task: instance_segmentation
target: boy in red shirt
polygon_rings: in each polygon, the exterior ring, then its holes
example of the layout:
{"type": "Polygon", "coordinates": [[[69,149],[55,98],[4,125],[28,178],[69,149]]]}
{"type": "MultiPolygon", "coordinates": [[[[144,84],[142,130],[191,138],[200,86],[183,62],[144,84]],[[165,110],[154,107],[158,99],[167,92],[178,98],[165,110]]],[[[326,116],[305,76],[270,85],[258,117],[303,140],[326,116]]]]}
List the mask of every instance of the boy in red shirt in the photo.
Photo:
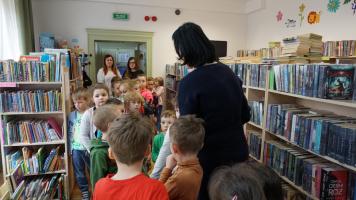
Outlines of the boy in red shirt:
{"type": "Polygon", "coordinates": [[[118,171],[116,174],[111,174],[106,177],[101,179],[96,183],[93,196],[94,200],[130,199],[131,200],[168,200],[168,194],[163,184],[159,181],[148,178],[141,172],[144,158],[150,151],[150,143],[153,132],[153,124],[147,119],[134,114],[124,114],[112,122],[107,137],[109,145],[109,157],[115,159],[117,165],[118,171]]]}

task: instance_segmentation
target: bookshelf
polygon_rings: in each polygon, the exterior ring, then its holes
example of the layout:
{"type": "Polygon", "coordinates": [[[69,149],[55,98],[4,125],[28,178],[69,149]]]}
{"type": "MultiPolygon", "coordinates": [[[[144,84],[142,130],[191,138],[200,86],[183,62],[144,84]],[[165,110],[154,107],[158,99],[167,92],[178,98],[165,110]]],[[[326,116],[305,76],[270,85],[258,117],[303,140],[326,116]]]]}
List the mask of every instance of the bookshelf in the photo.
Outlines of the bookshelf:
{"type": "MultiPolygon", "coordinates": [[[[269,76],[272,65],[268,65],[268,70],[265,77],[263,77],[266,81],[264,87],[254,87],[250,86],[251,80],[251,71],[248,67],[247,74],[247,78],[243,86],[248,101],[264,101],[263,110],[263,120],[261,126],[251,121],[245,124],[245,132],[250,143],[250,134],[260,135],[261,139],[260,150],[260,158],[250,154],[250,158],[261,163],[267,164],[265,158],[265,144],[275,143],[295,150],[302,153],[321,160],[326,163],[340,167],[348,171],[348,173],[356,173],[356,166],[349,165],[339,161],[327,155],[322,155],[311,150],[303,147],[290,140],[282,135],[277,134],[270,131],[267,126],[268,117],[268,104],[295,104],[317,110],[326,111],[339,115],[356,118],[356,101],[348,100],[338,100],[324,99],[313,97],[299,95],[270,89],[269,82],[269,76]]],[[[305,190],[287,177],[272,168],[280,177],[282,180],[296,190],[303,194],[310,199],[320,199],[305,190]]],[[[250,153],[252,147],[250,145],[250,153]]]]}
{"type": "Polygon", "coordinates": [[[164,86],[166,90],[165,94],[166,96],[164,104],[165,104],[165,109],[169,109],[174,110],[174,105],[170,105],[172,104],[172,99],[176,98],[177,93],[179,85],[179,81],[186,75],[188,74],[188,70],[187,66],[183,65],[177,62],[173,64],[166,64],[165,81],[165,82],[164,86]]]}
{"type": "MultiPolygon", "coordinates": [[[[68,158],[67,129],[67,114],[69,110],[68,105],[70,105],[69,86],[69,75],[70,69],[62,63],[56,72],[56,80],[26,81],[14,81],[0,80],[0,90],[2,101],[0,104],[2,111],[0,114],[0,123],[1,145],[2,172],[4,180],[11,182],[12,176],[17,173],[16,168],[13,168],[12,163],[16,166],[21,162],[29,168],[23,168],[21,179],[29,183],[35,178],[47,177],[51,179],[51,183],[54,185],[51,191],[57,191],[57,187],[61,187],[66,200],[69,199],[68,158]],[[14,97],[5,96],[9,93],[19,95],[22,91],[24,94],[24,99],[15,101],[22,102],[21,106],[16,103],[9,104],[8,101],[14,97]],[[39,94],[37,96],[34,91],[40,91],[47,92],[49,96],[39,94]],[[49,159],[50,155],[54,149],[59,151],[53,151],[53,159],[49,159]],[[45,171],[46,162],[48,158],[48,167],[45,171]],[[37,173],[31,173],[31,171],[40,171],[37,173]],[[44,158],[40,158],[40,151],[44,158]],[[16,154],[20,157],[11,157],[16,154]],[[31,168],[30,172],[25,170],[31,168]],[[50,90],[55,92],[50,94],[50,90]],[[56,175],[57,179],[53,179],[56,175]]],[[[56,58],[66,59],[60,49],[57,54],[54,51],[52,55],[60,55],[56,58]]],[[[12,194],[16,189],[26,184],[16,184],[12,186],[12,194]]],[[[42,52],[35,55],[40,57],[43,53],[42,52]]],[[[42,77],[42,74],[37,77],[42,77]]]]}

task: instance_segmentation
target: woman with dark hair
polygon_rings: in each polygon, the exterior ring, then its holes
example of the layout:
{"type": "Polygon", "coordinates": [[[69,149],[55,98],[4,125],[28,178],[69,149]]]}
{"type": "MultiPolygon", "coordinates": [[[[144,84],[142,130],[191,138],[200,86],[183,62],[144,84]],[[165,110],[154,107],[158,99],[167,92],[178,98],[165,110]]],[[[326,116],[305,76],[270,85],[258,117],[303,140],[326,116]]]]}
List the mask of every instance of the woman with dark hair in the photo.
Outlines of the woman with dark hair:
{"type": "Polygon", "coordinates": [[[136,79],[138,75],[143,74],[145,73],[140,69],[139,68],[139,67],[134,57],[130,57],[128,60],[127,64],[127,68],[125,72],[124,73],[123,77],[127,79],[136,79]]]}
{"type": "Polygon", "coordinates": [[[112,55],[107,54],[107,55],[104,56],[104,66],[101,68],[99,70],[97,74],[97,83],[105,83],[105,85],[109,88],[111,88],[111,79],[116,76],[120,78],[121,78],[121,75],[116,68],[114,59],[112,55]]]}
{"type": "Polygon", "coordinates": [[[204,119],[206,132],[204,145],[199,154],[199,159],[204,172],[199,197],[202,200],[208,199],[207,184],[212,171],[217,167],[223,165],[229,165],[235,163],[242,162],[248,159],[248,147],[243,128],[243,124],[249,121],[250,117],[250,109],[242,88],[242,81],[233,73],[229,67],[221,63],[216,62],[215,51],[214,47],[201,28],[201,27],[193,23],[185,23],[176,30],[172,37],[176,52],[180,60],[190,68],[194,68],[194,70],[184,77],[180,82],[178,92],[178,100],[179,110],[181,115],[194,114],[198,117],[204,119]]]}

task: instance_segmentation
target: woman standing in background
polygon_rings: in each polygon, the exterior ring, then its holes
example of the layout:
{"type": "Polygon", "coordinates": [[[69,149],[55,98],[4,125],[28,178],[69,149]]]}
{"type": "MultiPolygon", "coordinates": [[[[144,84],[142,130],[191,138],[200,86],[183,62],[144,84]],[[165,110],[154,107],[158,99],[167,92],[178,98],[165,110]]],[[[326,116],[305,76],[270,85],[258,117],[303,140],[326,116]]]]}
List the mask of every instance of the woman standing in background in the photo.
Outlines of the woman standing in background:
{"type": "Polygon", "coordinates": [[[104,67],[100,68],[97,74],[97,83],[103,83],[109,88],[111,88],[111,79],[116,76],[121,78],[121,74],[118,71],[115,65],[114,59],[112,55],[108,54],[104,56],[104,67]]]}
{"type": "Polygon", "coordinates": [[[123,75],[124,79],[136,79],[139,74],[144,74],[144,72],[140,69],[139,68],[139,67],[134,57],[130,57],[127,64],[127,68],[123,75]]]}
{"type": "Polygon", "coordinates": [[[198,156],[204,173],[199,195],[199,200],[204,200],[209,199],[207,189],[207,185],[211,174],[215,168],[224,165],[230,165],[238,162],[242,162],[248,159],[248,147],[243,128],[243,124],[249,121],[250,117],[250,109],[242,88],[242,82],[232,71],[229,67],[223,64],[216,62],[215,50],[213,45],[204,33],[200,26],[193,23],[185,23],[176,30],[172,36],[176,52],[180,60],[190,68],[196,68],[180,81],[178,93],[178,103],[181,116],[190,114],[194,114],[198,117],[204,119],[206,132],[205,136],[204,145],[198,156]]]}

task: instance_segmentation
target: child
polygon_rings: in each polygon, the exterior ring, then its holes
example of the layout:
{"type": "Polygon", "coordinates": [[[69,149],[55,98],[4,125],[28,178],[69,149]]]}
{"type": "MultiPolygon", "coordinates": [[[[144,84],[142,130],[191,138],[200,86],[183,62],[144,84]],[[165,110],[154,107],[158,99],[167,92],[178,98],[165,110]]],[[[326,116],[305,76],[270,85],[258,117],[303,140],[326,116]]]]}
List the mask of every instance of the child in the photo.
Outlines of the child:
{"type": "Polygon", "coordinates": [[[160,124],[161,114],[163,106],[164,89],[163,84],[163,78],[161,77],[156,77],[154,81],[154,88],[152,93],[154,98],[154,106],[156,107],[155,111],[155,115],[157,119],[157,128],[160,129],[160,124]]]}
{"type": "Polygon", "coordinates": [[[112,96],[116,98],[119,98],[121,94],[120,88],[120,84],[122,80],[120,77],[116,76],[112,78],[111,81],[111,86],[112,96]]]}
{"type": "Polygon", "coordinates": [[[250,174],[261,183],[261,186],[264,192],[266,199],[267,200],[283,200],[283,196],[282,185],[281,181],[278,175],[270,168],[260,163],[256,162],[244,162],[242,163],[237,164],[233,167],[238,168],[235,170],[240,170],[245,171],[250,174]]]}
{"type": "Polygon", "coordinates": [[[79,138],[82,142],[87,151],[90,152],[90,140],[96,138],[97,134],[97,129],[93,122],[93,116],[95,109],[96,109],[105,104],[109,98],[109,91],[108,87],[104,84],[96,84],[93,89],[93,95],[94,107],[91,108],[86,111],[83,115],[80,127],[80,138],[79,138]]]}
{"type": "Polygon", "coordinates": [[[209,196],[211,200],[266,200],[261,185],[258,180],[252,176],[255,174],[250,174],[250,171],[245,168],[240,168],[227,166],[223,166],[218,168],[212,175],[210,179],[208,188],[209,192],[209,196]]]}
{"type": "Polygon", "coordinates": [[[130,80],[123,80],[120,84],[119,88],[120,94],[121,95],[117,98],[122,102],[124,102],[124,97],[128,91],[128,81],[130,80]]]}
{"type": "Polygon", "coordinates": [[[140,81],[136,79],[131,79],[133,80],[129,80],[128,83],[128,91],[131,91],[140,93],[140,81]]]}
{"type": "Polygon", "coordinates": [[[151,139],[153,132],[153,127],[150,121],[147,119],[134,114],[125,114],[117,118],[111,125],[108,134],[109,152],[109,156],[115,159],[118,170],[117,174],[111,174],[106,177],[99,180],[96,184],[93,197],[94,200],[118,199],[143,200],[149,199],[156,200],[168,200],[168,195],[163,184],[156,180],[151,179],[145,176],[141,171],[144,157],[149,152],[151,139]]]}
{"type": "Polygon", "coordinates": [[[90,101],[90,96],[88,91],[84,88],[77,88],[72,94],[72,99],[76,110],[70,113],[68,120],[68,139],[71,140],[67,143],[70,145],[69,149],[71,150],[72,158],[73,162],[74,174],[82,196],[82,199],[89,200],[89,189],[88,182],[87,178],[85,174],[85,167],[89,172],[89,166],[90,162],[88,153],[82,143],[79,139],[80,129],[81,120],[84,113],[89,107],[90,101]]]}
{"type": "Polygon", "coordinates": [[[154,87],[154,79],[151,77],[147,77],[147,90],[149,90],[152,94],[154,87]]]}
{"type": "Polygon", "coordinates": [[[140,74],[137,79],[139,80],[140,84],[140,92],[144,99],[148,104],[151,104],[153,100],[152,92],[147,89],[146,75],[144,74],[140,74]]]}
{"type": "Polygon", "coordinates": [[[178,199],[193,200],[197,199],[203,174],[203,171],[199,163],[199,160],[197,156],[202,147],[203,147],[205,132],[203,125],[203,120],[197,118],[193,115],[187,115],[182,117],[181,117],[174,122],[170,128],[171,148],[172,154],[167,157],[166,165],[161,174],[159,180],[164,183],[169,195],[169,199],[172,200],[178,199]],[[172,173],[173,168],[177,165],[177,169],[172,173]]]}
{"type": "Polygon", "coordinates": [[[125,112],[128,113],[143,113],[142,108],[142,106],[144,101],[142,97],[139,93],[131,91],[126,94],[124,98],[124,102],[125,112]]]}
{"type": "Polygon", "coordinates": [[[107,142],[107,132],[109,128],[111,122],[116,118],[122,114],[123,104],[114,104],[110,103],[102,106],[97,109],[96,110],[93,117],[93,122],[97,129],[102,132],[102,138],[99,138],[91,140],[90,160],[91,164],[90,171],[90,176],[91,184],[94,191],[96,182],[101,178],[105,177],[108,173],[116,173],[117,170],[115,162],[111,161],[108,156],[108,150],[109,146],[107,142]]]}
{"type": "Polygon", "coordinates": [[[162,114],[161,127],[161,131],[159,134],[155,135],[153,139],[152,152],[152,159],[153,163],[155,163],[164,140],[165,134],[168,129],[173,123],[176,119],[176,116],[174,111],[170,110],[165,110],[162,114]]]}

